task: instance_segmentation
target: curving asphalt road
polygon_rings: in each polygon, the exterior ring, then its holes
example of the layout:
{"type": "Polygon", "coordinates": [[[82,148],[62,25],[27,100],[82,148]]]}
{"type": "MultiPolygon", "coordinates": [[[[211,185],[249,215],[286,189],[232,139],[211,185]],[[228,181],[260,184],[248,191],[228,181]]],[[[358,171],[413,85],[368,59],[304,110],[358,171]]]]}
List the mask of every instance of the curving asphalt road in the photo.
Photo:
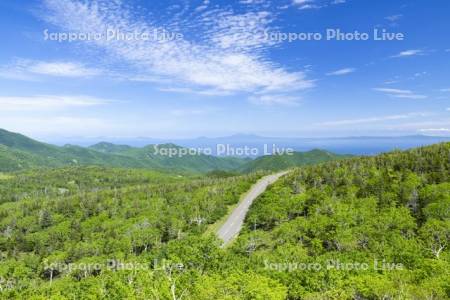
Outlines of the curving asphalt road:
{"type": "Polygon", "coordinates": [[[230,242],[234,237],[238,235],[242,227],[244,220],[249,208],[255,199],[265,191],[267,187],[278,180],[279,178],[288,173],[288,171],[278,173],[263,177],[254,185],[252,187],[232,213],[226,221],[217,232],[218,237],[223,240],[224,246],[230,242]]]}

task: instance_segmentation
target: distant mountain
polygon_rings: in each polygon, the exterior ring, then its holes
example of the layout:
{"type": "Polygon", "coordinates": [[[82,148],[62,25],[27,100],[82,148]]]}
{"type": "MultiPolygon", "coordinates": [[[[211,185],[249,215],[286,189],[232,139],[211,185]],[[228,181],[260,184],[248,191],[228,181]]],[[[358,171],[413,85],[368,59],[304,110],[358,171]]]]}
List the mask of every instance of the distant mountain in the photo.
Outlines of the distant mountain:
{"type": "Polygon", "coordinates": [[[181,168],[185,170],[193,170],[201,172],[208,172],[216,170],[234,170],[245,164],[249,160],[233,157],[219,157],[207,155],[192,151],[188,151],[188,149],[171,143],[156,145],[149,145],[142,147],[134,147],[122,145],[116,145],[103,142],[98,144],[88,147],[93,150],[111,153],[140,161],[150,161],[154,167],[161,169],[177,169],[181,168]]]}
{"type": "MultiPolygon", "coordinates": [[[[218,145],[226,145],[232,148],[238,148],[246,146],[257,149],[259,154],[263,155],[265,146],[270,148],[274,145],[280,148],[290,148],[299,152],[310,151],[314,149],[325,149],[334,153],[342,154],[365,155],[373,155],[398,149],[402,150],[444,142],[450,141],[450,137],[440,136],[411,135],[409,136],[368,136],[346,137],[325,137],[309,138],[287,137],[268,137],[246,134],[239,134],[235,135],[222,137],[202,137],[190,139],[162,139],[146,138],[142,137],[138,138],[107,138],[109,137],[87,139],[77,138],[63,141],[81,145],[91,145],[101,140],[105,140],[118,145],[123,144],[137,147],[141,147],[151,144],[157,144],[174,143],[180,146],[190,148],[209,148],[213,150],[212,154],[222,156],[216,150],[218,145]]],[[[56,143],[61,144],[62,140],[56,143]]]]}
{"type": "Polygon", "coordinates": [[[289,168],[315,164],[329,161],[342,159],[350,157],[349,155],[340,155],[321,150],[316,149],[308,152],[294,152],[293,154],[273,155],[266,156],[260,157],[244,165],[240,169],[240,171],[245,172],[251,172],[259,170],[266,170],[275,171],[287,169],[289,168]]]}
{"type": "Polygon", "coordinates": [[[179,155],[171,156],[165,155],[169,150],[185,153],[184,148],[172,144],[158,145],[159,149],[167,149],[165,153],[155,153],[154,146],[147,146],[142,148],[138,148],[122,145],[117,145],[106,143],[100,143],[88,148],[71,145],[67,145],[60,147],[38,142],[23,135],[0,129],[0,171],[12,171],[36,167],[58,167],[72,165],[94,165],[114,167],[139,168],[146,168],[158,170],[168,170],[188,172],[199,172],[204,173],[216,170],[223,170],[227,171],[237,169],[247,162],[247,160],[238,158],[221,158],[213,156],[200,154],[190,155],[179,155]]]}
{"type": "Polygon", "coordinates": [[[334,153],[342,154],[363,155],[374,155],[398,149],[403,150],[444,142],[450,141],[450,137],[430,136],[418,135],[393,137],[373,136],[345,137],[333,137],[329,138],[325,137],[311,138],[281,137],[265,137],[253,135],[233,135],[233,136],[213,138],[203,138],[184,140],[178,140],[172,141],[183,147],[206,148],[211,147],[215,149],[216,145],[228,145],[235,148],[246,146],[257,149],[259,153],[264,153],[264,147],[272,148],[273,145],[279,148],[291,148],[298,152],[310,151],[316,149],[325,149],[334,153]]]}
{"type": "Polygon", "coordinates": [[[130,149],[133,147],[126,145],[118,145],[106,142],[101,142],[99,143],[98,143],[89,147],[89,148],[100,152],[107,153],[117,153],[125,151],[130,149]]]}

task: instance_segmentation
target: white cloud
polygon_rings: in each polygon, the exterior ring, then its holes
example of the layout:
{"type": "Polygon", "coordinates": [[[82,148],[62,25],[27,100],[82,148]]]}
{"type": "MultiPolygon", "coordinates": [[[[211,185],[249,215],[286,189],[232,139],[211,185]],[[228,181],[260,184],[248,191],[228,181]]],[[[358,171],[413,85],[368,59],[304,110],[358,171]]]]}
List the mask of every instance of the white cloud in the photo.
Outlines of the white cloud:
{"type": "Polygon", "coordinates": [[[264,11],[235,14],[230,11],[217,9],[201,12],[194,18],[189,14],[182,15],[175,13],[172,19],[142,21],[143,19],[119,1],[109,1],[45,0],[48,10],[47,21],[67,31],[103,34],[108,29],[126,33],[135,31],[152,33],[155,29],[173,33],[186,33],[182,39],[159,40],[151,38],[147,40],[105,40],[87,41],[88,45],[102,49],[121,62],[126,62],[143,76],[168,78],[183,87],[192,86],[197,89],[216,90],[235,93],[240,92],[256,93],[254,92],[293,91],[308,89],[314,85],[313,81],[307,79],[305,73],[288,71],[270,60],[265,51],[276,45],[275,41],[270,41],[265,38],[265,31],[269,29],[273,18],[271,13],[264,11]],[[192,38],[192,32],[196,32],[197,38],[192,38]]]}
{"type": "Polygon", "coordinates": [[[419,129],[420,132],[430,133],[428,132],[435,133],[450,133],[450,128],[427,128],[425,129],[419,129]]]}
{"type": "Polygon", "coordinates": [[[270,106],[275,105],[294,106],[298,106],[301,99],[298,97],[286,95],[260,95],[258,96],[253,96],[249,98],[250,102],[259,105],[263,105],[270,106]]]}
{"type": "Polygon", "coordinates": [[[413,93],[409,90],[396,89],[390,88],[375,88],[374,90],[391,94],[410,94],[413,93]]]}
{"type": "Polygon", "coordinates": [[[86,67],[81,64],[69,62],[36,62],[35,64],[31,64],[28,70],[32,73],[52,76],[71,77],[88,77],[100,75],[102,71],[95,69],[86,67]]]}
{"type": "Polygon", "coordinates": [[[226,96],[231,95],[231,93],[227,91],[214,89],[195,89],[184,87],[177,87],[173,88],[169,87],[167,88],[159,88],[160,91],[165,92],[175,93],[192,94],[200,95],[205,96],[226,96]]]}
{"type": "Polygon", "coordinates": [[[413,99],[426,99],[429,97],[425,95],[413,94],[396,94],[392,95],[388,95],[395,98],[413,99]]]}
{"type": "Polygon", "coordinates": [[[265,2],[265,0],[240,0],[240,3],[243,4],[261,4],[265,2]]]}
{"type": "Polygon", "coordinates": [[[385,19],[391,22],[395,22],[402,18],[404,16],[400,14],[396,14],[398,15],[393,15],[385,17],[385,19]]]}
{"type": "MultiPolygon", "coordinates": [[[[366,124],[360,123],[357,128],[362,129],[374,130],[376,128],[381,131],[404,132],[402,133],[408,132],[409,134],[413,132],[420,132],[419,129],[436,128],[449,128],[450,124],[449,119],[441,117],[439,114],[427,113],[420,114],[420,112],[417,117],[406,118],[404,119],[380,121],[366,124]]],[[[346,127],[341,127],[351,129],[355,128],[355,125],[349,125],[346,127]]]]}
{"type": "Polygon", "coordinates": [[[384,82],[384,84],[389,85],[394,84],[400,82],[397,80],[388,80],[384,82]]]}
{"type": "Polygon", "coordinates": [[[314,0],[293,0],[293,4],[296,5],[303,5],[305,4],[314,2],[314,0]]]}
{"type": "Polygon", "coordinates": [[[450,92],[450,88],[443,88],[445,89],[440,89],[440,92],[450,92]]]}
{"type": "Polygon", "coordinates": [[[4,112],[7,111],[39,111],[58,110],[79,107],[89,107],[107,104],[111,102],[107,100],[88,96],[68,96],[46,95],[37,95],[39,96],[10,97],[6,96],[0,97],[0,111],[4,112]]]}
{"type": "Polygon", "coordinates": [[[36,80],[40,78],[40,76],[69,77],[75,78],[76,77],[91,77],[101,75],[102,71],[98,69],[88,67],[83,64],[79,63],[63,61],[38,61],[23,59],[18,59],[13,63],[0,68],[0,77],[19,80],[36,80]]]}
{"type": "Polygon", "coordinates": [[[387,116],[375,117],[355,119],[351,119],[335,121],[325,122],[316,124],[316,125],[321,126],[338,126],[353,125],[371,123],[376,123],[388,121],[402,120],[417,117],[422,117],[427,116],[430,114],[422,113],[408,113],[410,114],[391,115],[387,116]]]}
{"type": "Polygon", "coordinates": [[[413,78],[422,77],[428,75],[428,72],[424,71],[422,72],[418,72],[413,75],[413,78]]]}
{"type": "Polygon", "coordinates": [[[24,72],[19,72],[16,70],[5,68],[0,68],[0,78],[8,79],[12,80],[29,81],[36,81],[37,79],[36,77],[29,74],[23,73],[24,72]]]}
{"type": "Polygon", "coordinates": [[[300,10],[313,9],[318,9],[322,7],[317,5],[311,4],[304,4],[306,5],[302,5],[298,6],[299,11],[300,10]]]}
{"type": "Polygon", "coordinates": [[[338,0],[326,1],[306,0],[292,0],[292,6],[296,7],[300,10],[315,9],[319,9],[323,8],[328,7],[331,5],[337,5],[346,3],[346,0],[338,0]]]}
{"type": "Polygon", "coordinates": [[[32,136],[36,135],[63,136],[72,134],[88,136],[93,134],[94,130],[100,132],[110,129],[113,125],[102,119],[85,117],[61,116],[48,116],[44,117],[40,116],[29,116],[25,117],[19,116],[8,116],[0,118],[0,128],[4,128],[8,130],[32,136]]]}
{"type": "Polygon", "coordinates": [[[354,68],[346,68],[342,69],[325,74],[328,76],[337,76],[346,75],[354,72],[357,70],[354,68]]]}
{"type": "Polygon", "coordinates": [[[195,9],[197,11],[202,11],[208,8],[208,7],[210,3],[210,1],[208,0],[204,0],[202,4],[195,9]]]}
{"type": "Polygon", "coordinates": [[[393,58],[408,57],[420,55],[423,55],[425,51],[416,49],[414,50],[407,50],[403,51],[396,55],[392,56],[393,58]]]}
{"type": "Polygon", "coordinates": [[[378,91],[384,93],[389,96],[392,97],[396,98],[415,99],[425,99],[429,96],[417,94],[410,90],[395,89],[389,88],[374,88],[375,91],[378,91]]]}

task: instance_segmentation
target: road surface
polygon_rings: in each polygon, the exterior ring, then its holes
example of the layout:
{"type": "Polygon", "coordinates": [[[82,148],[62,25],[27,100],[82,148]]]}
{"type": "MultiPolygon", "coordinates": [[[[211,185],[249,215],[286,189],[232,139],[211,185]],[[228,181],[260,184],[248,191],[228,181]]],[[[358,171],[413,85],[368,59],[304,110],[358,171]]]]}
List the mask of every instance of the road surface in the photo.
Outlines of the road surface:
{"type": "Polygon", "coordinates": [[[224,241],[224,246],[230,242],[234,237],[238,235],[241,229],[246,215],[251,205],[255,199],[265,191],[267,187],[276,181],[282,176],[288,173],[288,171],[284,171],[279,173],[263,177],[254,185],[252,187],[232,213],[221,227],[217,232],[218,237],[224,241]]]}

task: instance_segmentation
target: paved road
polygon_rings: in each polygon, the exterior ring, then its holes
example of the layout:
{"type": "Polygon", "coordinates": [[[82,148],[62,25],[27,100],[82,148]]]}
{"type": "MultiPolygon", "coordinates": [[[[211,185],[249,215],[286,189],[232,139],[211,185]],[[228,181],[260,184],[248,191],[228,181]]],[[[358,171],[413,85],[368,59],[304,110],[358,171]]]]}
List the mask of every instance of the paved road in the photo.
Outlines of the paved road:
{"type": "Polygon", "coordinates": [[[268,186],[278,180],[282,176],[288,173],[288,171],[284,171],[279,173],[263,177],[254,185],[252,187],[245,197],[235,209],[226,221],[222,226],[217,232],[218,237],[223,240],[225,245],[231,241],[234,237],[238,235],[242,227],[244,220],[249,208],[254,200],[261,194],[265,191],[268,186]]]}

